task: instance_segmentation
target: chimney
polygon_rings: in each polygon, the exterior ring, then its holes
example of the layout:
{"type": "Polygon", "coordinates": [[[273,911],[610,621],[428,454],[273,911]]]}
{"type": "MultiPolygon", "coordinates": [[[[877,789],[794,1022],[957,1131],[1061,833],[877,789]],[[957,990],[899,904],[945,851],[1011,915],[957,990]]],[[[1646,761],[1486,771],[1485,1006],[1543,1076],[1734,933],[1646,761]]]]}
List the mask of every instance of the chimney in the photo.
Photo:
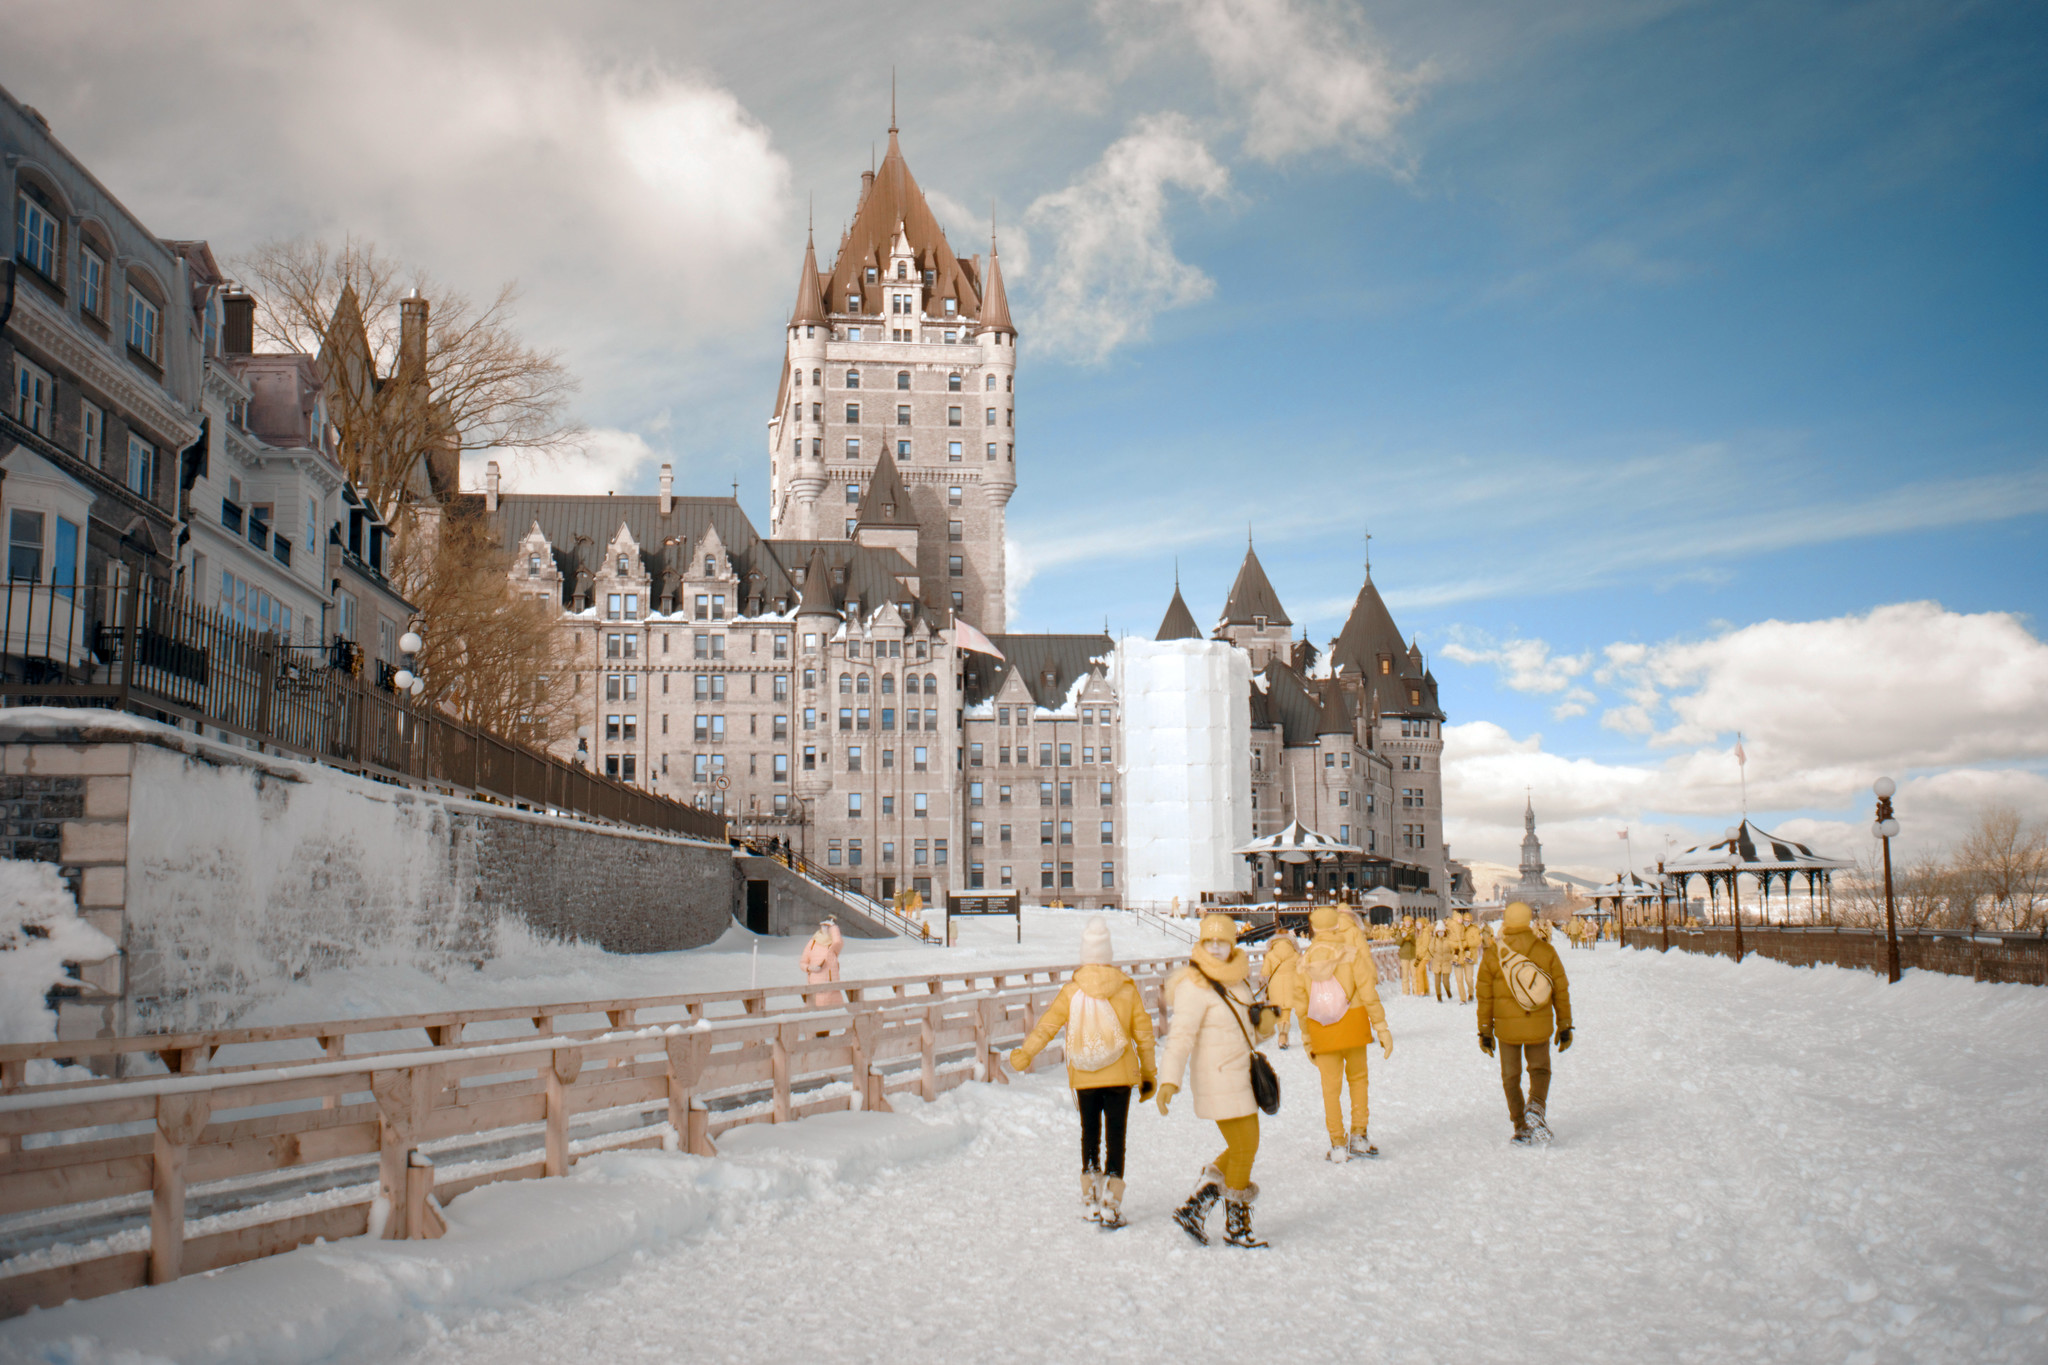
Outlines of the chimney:
{"type": "Polygon", "coordinates": [[[496,460],[487,461],[485,476],[485,493],[486,511],[494,513],[498,510],[500,490],[500,466],[496,460]]]}
{"type": "Polygon", "coordinates": [[[871,170],[861,173],[861,190],[857,207],[864,202],[872,188],[875,178],[875,171],[871,170]]]}
{"type": "Polygon", "coordinates": [[[401,301],[400,371],[418,373],[424,370],[426,361],[429,303],[414,288],[401,301]]]}
{"type": "Polygon", "coordinates": [[[660,466],[659,486],[660,492],[660,513],[664,518],[671,514],[674,502],[673,491],[674,478],[671,464],[665,463],[660,466]]]}
{"type": "Polygon", "coordinates": [[[237,291],[225,294],[222,301],[223,313],[222,350],[225,355],[248,355],[253,353],[253,327],[254,297],[248,294],[237,291]]]}

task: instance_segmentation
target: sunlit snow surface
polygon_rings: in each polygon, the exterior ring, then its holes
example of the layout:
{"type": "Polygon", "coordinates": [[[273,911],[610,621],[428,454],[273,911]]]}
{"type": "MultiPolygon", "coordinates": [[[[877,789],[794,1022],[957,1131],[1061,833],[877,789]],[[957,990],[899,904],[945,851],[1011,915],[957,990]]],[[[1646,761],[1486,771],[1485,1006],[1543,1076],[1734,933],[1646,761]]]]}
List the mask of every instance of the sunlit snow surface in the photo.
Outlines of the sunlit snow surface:
{"type": "Polygon", "coordinates": [[[1390,994],[1395,1057],[1372,1065],[1376,1162],[1328,1165],[1312,1070],[1297,1049],[1278,1056],[1286,1103],[1264,1126],[1257,1224],[1272,1250],[1197,1249],[1166,1218],[1218,1141],[1191,1113],[1133,1112],[1127,1230],[1105,1235],[1075,1217],[1076,1119],[1056,1067],[1009,1087],[970,1085],[896,1116],[847,1114],[727,1135],[721,1159],[621,1153],[586,1162],[568,1179],[494,1187],[455,1202],[443,1242],[340,1244],[0,1324],[0,1359],[79,1362],[393,1360],[439,1365],[553,1361],[1389,1360],[1394,1361],[2042,1361],[2048,1347],[2048,991],[1913,973],[1897,988],[1862,973],[1603,950],[1567,953],[1581,1042],[1557,1062],[1550,1150],[1511,1149],[1494,1064],[1476,1049],[1470,1010],[1390,994]]]}

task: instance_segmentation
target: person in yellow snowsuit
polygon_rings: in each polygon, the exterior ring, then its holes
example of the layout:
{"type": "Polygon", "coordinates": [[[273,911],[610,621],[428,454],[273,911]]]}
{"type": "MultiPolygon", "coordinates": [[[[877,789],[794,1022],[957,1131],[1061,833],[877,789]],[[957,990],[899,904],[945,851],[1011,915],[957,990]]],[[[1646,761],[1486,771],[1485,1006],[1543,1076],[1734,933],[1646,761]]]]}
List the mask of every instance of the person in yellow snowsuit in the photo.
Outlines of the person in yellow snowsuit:
{"type": "Polygon", "coordinates": [[[1430,966],[1435,978],[1434,998],[1440,1002],[1453,996],[1452,969],[1456,948],[1451,923],[1439,920],[1435,925],[1430,944],[1430,966]]]}
{"type": "Polygon", "coordinates": [[[1279,1007],[1277,1027],[1278,1047],[1284,1050],[1290,1047],[1290,1024],[1293,1012],[1291,1003],[1294,977],[1299,961],[1299,949],[1293,937],[1285,931],[1277,931],[1265,952],[1260,969],[1267,1001],[1279,1007]]]}
{"type": "Polygon", "coordinates": [[[1418,916],[1414,921],[1416,950],[1413,968],[1415,977],[1415,995],[1428,996],[1431,990],[1430,957],[1433,950],[1432,923],[1418,916]]]}
{"type": "Polygon", "coordinates": [[[1472,1002],[1474,988],[1474,972],[1482,947],[1482,932],[1466,912],[1456,916],[1453,930],[1456,940],[1453,962],[1458,1001],[1463,1004],[1472,1002]]]}
{"type": "Polygon", "coordinates": [[[1292,977],[1287,1003],[1301,1017],[1305,1044],[1320,1074],[1331,1162],[1378,1155],[1368,1138],[1368,1047],[1376,1038],[1386,1056],[1391,1056],[1392,1038],[1377,991],[1376,974],[1368,950],[1356,948],[1339,912],[1325,907],[1311,912],[1313,939],[1292,977]],[[1341,1094],[1349,1083],[1352,1116],[1347,1131],[1341,1094]]]}

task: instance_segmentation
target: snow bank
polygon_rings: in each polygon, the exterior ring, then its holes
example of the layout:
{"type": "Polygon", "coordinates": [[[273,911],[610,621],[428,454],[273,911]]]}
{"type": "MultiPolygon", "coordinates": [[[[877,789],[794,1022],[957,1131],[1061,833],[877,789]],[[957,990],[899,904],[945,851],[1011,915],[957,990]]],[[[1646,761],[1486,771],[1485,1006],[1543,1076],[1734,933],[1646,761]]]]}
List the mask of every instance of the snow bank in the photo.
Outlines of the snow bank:
{"type": "Polygon", "coordinates": [[[47,1007],[47,994],[53,986],[78,985],[78,979],[64,964],[101,961],[119,950],[113,940],[79,918],[74,894],[59,876],[56,865],[34,861],[0,860],[0,1042],[16,1043],[54,1040],[57,1015],[47,1007]]]}
{"type": "Polygon", "coordinates": [[[1123,688],[1121,749],[1128,895],[1136,903],[1192,902],[1203,891],[1249,890],[1250,873],[1243,860],[1230,852],[1251,839],[1249,665],[1244,653],[1222,642],[1201,640],[1151,641],[1128,639],[1118,645],[1117,665],[1123,688]]]}

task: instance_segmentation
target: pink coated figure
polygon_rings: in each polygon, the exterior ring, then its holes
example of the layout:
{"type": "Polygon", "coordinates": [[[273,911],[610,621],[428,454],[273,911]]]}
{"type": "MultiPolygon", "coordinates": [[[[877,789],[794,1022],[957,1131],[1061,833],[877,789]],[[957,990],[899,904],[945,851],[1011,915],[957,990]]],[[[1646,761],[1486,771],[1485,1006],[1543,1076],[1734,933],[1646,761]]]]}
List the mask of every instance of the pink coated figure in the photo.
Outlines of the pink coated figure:
{"type": "MultiPolygon", "coordinates": [[[[839,960],[844,937],[833,920],[829,918],[818,926],[801,956],[799,965],[810,983],[838,982],[841,978],[839,960]]],[[[844,995],[838,991],[811,995],[810,1002],[814,1007],[834,1008],[844,1004],[844,995]]]]}

